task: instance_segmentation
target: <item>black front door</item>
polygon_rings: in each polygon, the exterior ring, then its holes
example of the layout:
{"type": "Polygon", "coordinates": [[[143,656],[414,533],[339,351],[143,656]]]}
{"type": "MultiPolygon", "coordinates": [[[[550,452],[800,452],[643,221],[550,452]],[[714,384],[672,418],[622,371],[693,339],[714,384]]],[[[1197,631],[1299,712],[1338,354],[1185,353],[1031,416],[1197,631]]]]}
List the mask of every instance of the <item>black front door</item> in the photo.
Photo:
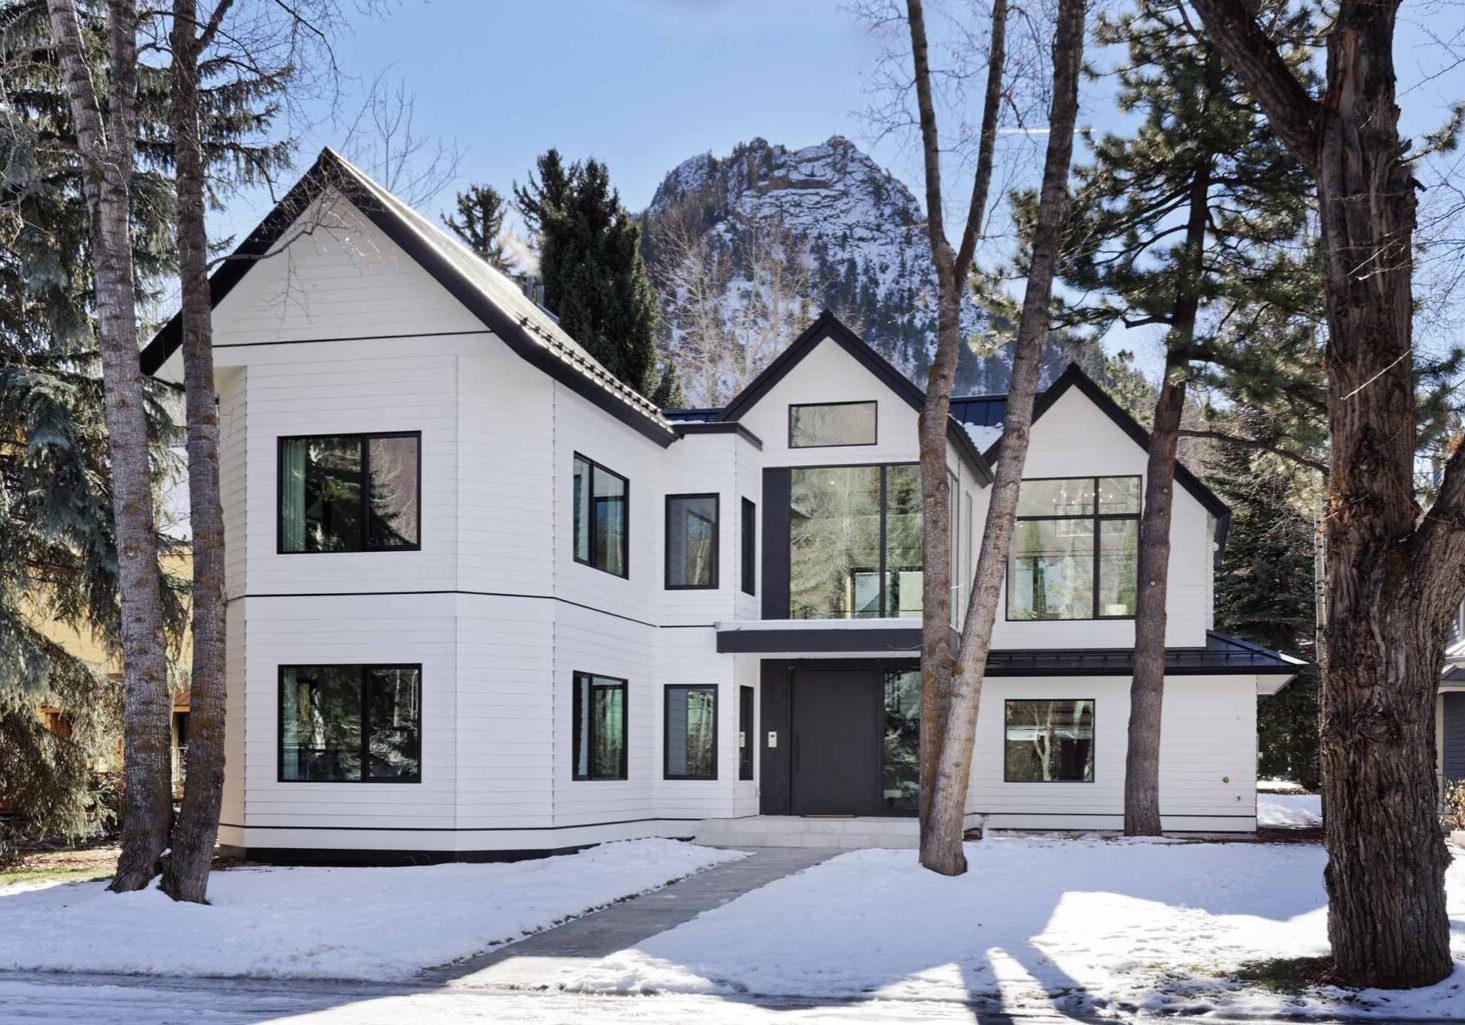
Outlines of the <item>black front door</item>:
{"type": "Polygon", "coordinates": [[[823,814],[870,815],[881,813],[883,713],[882,673],[878,670],[795,670],[791,682],[791,812],[797,815],[823,814]]]}

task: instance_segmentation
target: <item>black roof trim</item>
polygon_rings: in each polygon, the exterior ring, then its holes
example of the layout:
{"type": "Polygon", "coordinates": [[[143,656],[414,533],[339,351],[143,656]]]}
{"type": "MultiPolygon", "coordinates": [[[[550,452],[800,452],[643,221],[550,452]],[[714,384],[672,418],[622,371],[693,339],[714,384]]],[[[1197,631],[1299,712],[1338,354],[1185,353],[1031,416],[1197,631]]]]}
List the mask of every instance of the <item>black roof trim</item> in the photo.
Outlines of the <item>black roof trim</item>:
{"type": "Polygon", "coordinates": [[[761,439],[739,422],[703,421],[684,422],[671,420],[673,430],[679,438],[689,435],[706,434],[737,434],[760,450],[764,447],[761,439]]]}
{"type": "MultiPolygon", "coordinates": [[[[1150,433],[1125,409],[1075,363],[1070,363],[1063,373],[1035,401],[1032,420],[1035,424],[1070,388],[1077,388],[1137,444],[1148,451],[1150,433]]],[[[1217,548],[1215,559],[1218,566],[1224,553],[1231,515],[1229,506],[1186,467],[1177,461],[1175,467],[1175,481],[1217,519],[1216,534],[1217,548]]],[[[997,459],[1002,441],[999,437],[983,455],[989,463],[997,459]]],[[[978,398],[991,399],[996,396],[985,396],[978,398]]]]}
{"type": "MultiPolygon", "coordinates": [[[[535,326],[526,318],[515,318],[496,305],[399,213],[373,195],[358,177],[358,173],[330,149],[326,148],[289,192],[210,277],[211,303],[216,306],[327,187],[336,189],[517,354],[609,414],[666,448],[677,436],[664,425],[611,392],[607,388],[546,349],[555,340],[536,336],[535,326]]],[[[144,373],[152,376],[181,345],[181,319],[176,313],[143,350],[139,362],[144,373]]]]}
{"type": "MultiPolygon", "coordinates": [[[[924,408],[925,396],[923,391],[902,374],[829,310],[825,310],[790,345],[731,400],[721,413],[722,420],[737,420],[790,372],[825,338],[835,341],[867,369],[918,412],[924,408]]],[[[990,465],[978,450],[961,423],[949,417],[947,437],[982,483],[990,483],[993,478],[990,465]]]]}

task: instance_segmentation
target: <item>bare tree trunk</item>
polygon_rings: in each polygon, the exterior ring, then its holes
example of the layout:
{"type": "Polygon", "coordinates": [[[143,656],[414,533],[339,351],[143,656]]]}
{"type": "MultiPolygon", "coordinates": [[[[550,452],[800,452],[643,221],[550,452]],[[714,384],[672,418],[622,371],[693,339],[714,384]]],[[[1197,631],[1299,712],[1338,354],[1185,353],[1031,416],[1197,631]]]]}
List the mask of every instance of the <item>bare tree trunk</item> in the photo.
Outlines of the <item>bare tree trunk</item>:
{"type": "Polygon", "coordinates": [[[130,224],[130,189],[136,121],[136,9],[127,0],[110,0],[108,21],[109,79],[106,123],[86,55],[81,26],[73,0],[47,0],[53,40],[75,126],[85,194],[92,222],[93,268],[112,482],[121,611],[121,636],[124,676],[124,811],[121,855],[111,889],[119,892],[141,889],[156,875],[171,816],[170,696],[167,682],[149,444],[139,363],[130,224]]]}
{"type": "Polygon", "coordinates": [[[1317,178],[1326,292],[1330,437],[1326,643],[1322,679],[1322,755],[1328,860],[1329,934],[1338,975],[1353,986],[1411,987],[1437,982],[1452,971],[1443,876],[1449,860],[1438,823],[1434,749],[1434,698],[1448,617],[1465,584],[1465,447],[1449,459],[1435,506],[1420,520],[1413,480],[1416,422],[1412,352],[1412,250],[1416,211],[1411,167],[1402,157],[1392,52],[1397,2],[1343,2],[1329,31],[1325,97],[1309,95],[1255,20],[1244,0],[1194,0],[1212,40],[1263,105],[1274,128],[1317,178]]]}
{"type": "MultiPolygon", "coordinates": [[[[210,868],[218,830],[223,785],[226,690],[224,574],[224,533],[219,486],[219,418],[213,366],[204,187],[206,171],[200,137],[199,60],[208,39],[198,32],[196,0],[177,0],[173,3],[171,124],[175,151],[179,262],[182,293],[180,317],[183,343],[193,569],[192,584],[192,652],[189,747],[183,800],[161,886],[175,899],[205,903],[210,868]]],[[[209,21],[216,27],[231,1],[222,0],[209,21]]]]}
{"type": "Polygon", "coordinates": [[[1067,186],[1073,146],[1085,25],[1085,0],[1060,0],[1053,51],[1053,81],[1048,140],[1027,283],[1019,324],[1002,441],[974,581],[952,679],[952,693],[926,827],[921,834],[920,864],[942,874],[955,875],[966,871],[966,861],[962,847],[966,799],[984,671],[1007,562],[1019,490],[1028,447],[1042,344],[1049,333],[1052,286],[1064,240],[1069,206],[1067,186]]]}
{"type": "MultiPolygon", "coordinates": [[[[1124,802],[1124,832],[1131,836],[1161,836],[1159,786],[1171,530],[1175,466],[1190,363],[1193,353],[1208,221],[1211,169],[1209,159],[1196,170],[1190,185],[1185,243],[1180,252],[1176,291],[1166,343],[1166,364],[1156,405],[1149,446],[1139,538],[1134,660],[1127,739],[1124,802]]],[[[1207,76],[1213,92],[1220,88],[1219,60],[1208,57],[1207,76]]]]}
{"type": "Polygon", "coordinates": [[[923,508],[923,616],[918,805],[921,830],[925,830],[951,693],[952,564],[950,493],[946,460],[950,402],[960,345],[960,308],[990,190],[1005,61],[1008,0],[996,0],[993,5],[987,79],[977,162],[968,212],[959,249],[954,253],[944,231],[939,139],[932,95],[924,13],[921,0],[908,0],[908,16],[924,154],[928,232],[937,274],[938,300],[937,347],[929,370],[925,401],[918,423],[923,508]]]}

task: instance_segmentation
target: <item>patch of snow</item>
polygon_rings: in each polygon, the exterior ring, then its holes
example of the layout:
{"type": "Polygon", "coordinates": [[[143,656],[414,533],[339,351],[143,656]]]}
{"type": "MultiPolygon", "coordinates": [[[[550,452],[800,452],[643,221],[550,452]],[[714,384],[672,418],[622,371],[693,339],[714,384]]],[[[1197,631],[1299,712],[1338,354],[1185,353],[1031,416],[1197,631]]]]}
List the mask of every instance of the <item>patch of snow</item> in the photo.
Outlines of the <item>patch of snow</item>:
{"type": "MultiPolygon", "coordinates": [[[[994,837],[968,846],[969,873],[950,879],[921,869],[911,851],[868,850],[848,853],[750,893],[580,971],[571,985],[585,991],[671,992],[833,998],[994,1001],[1009,1011],[1026,1008],[1082,1014],[1137,1009],[1161,1013],[1249,1013],[1267,1019],[1279,1013],[1465,1017],[1465,969],[1439,985],[1407,993],[1316,991],[1291,996],[1243,986],[1229,977],[1243,961],[1324,955],[1328,950],[1323,872],[1326,857],[1321,845],[1077,840],[994,837]]],[[[1465,955],[1465,868],[1459,861],[1447,871],[1456,958],[1465,955]]]]}
{"type": "Polygon", "coordinates": [[[1259,779],[1256,786],[1259,793],[1303,794],[1307,792],[1301,785],[1293,781],[1279,778],[1259,779]]]}
{"type": "Polygon", "coordinates": [[[127,894],[107,894],[104,882],[78,883],[0,895],[0,969],[154,974],[407,980],[423,968],[459,959],[743,855],[671,840],[649,839],[606,844],[575,854],[521,862],[384,868],[241,868],[212,875],[207,906],[175,903],[156,889],[127,894]]]}
{"type": "Polygon", "coordinates": [[[1323,822],[1320,795],[1298,794],[1273,794],[1258,799],[1257,810],[1258,826],[1285,828],[1309,828],[1321,826],[1323,822]]]}
{"type": "Polygon", "coordinates": [[[987,449],[1000,440],[1003,434],[1003,425],[987,426],[968,424],[963,424],[968,435],[979,451],[985,453],[987,449]]]}

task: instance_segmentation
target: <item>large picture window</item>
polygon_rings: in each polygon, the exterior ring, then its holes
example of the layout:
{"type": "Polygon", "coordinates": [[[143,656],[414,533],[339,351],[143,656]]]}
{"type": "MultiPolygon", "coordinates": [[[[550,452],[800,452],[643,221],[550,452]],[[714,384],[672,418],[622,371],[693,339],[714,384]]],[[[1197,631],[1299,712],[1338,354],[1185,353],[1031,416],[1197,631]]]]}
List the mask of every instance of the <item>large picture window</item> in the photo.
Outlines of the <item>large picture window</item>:
{"type": "Polygon", "coordinates": [[[279,441],[279,503],[278,546],[281,553],[414,550],[420,546],[420,433],[393,433],[297,437],[282,437],[279,441]]]}
{"type": "Polygon", "coordinates": [[[576,561],[621,577],[628,577],[628,479],[577,453],[574,457],[573,482],[573,511],[574,557],[576,561]]]}
{"type": "Polygon", "coordinates": [[[1038,479],[1022,481],[1007,577],[1007,617],[1011,620],[1055,620],[1133,618],[1136,604],[1140,477],[1038,479]]]}
{"type": "Polygon", "coordinates": [[[1004,779],[1008,782],[1092,782],[1094,778],[1094,701],[1085,699],[1039,700],[1022,699],[1005,701],[1005,766],[1004,779]]]}
{"type": "Polygon", "coordinates": [[[717,778],[717,689],[715,685],[674,685],[665,687],[664,725],[665,757],[664,777],[669,780],[711,780],[717,778]]]}
{"type": "Polygon", "coordinates": [[[625,680],[578,672],[574,676],[572,743],[574,747],[573,778],[577,780],[623,780],[627,778],[627,684],[625,680]]]}
{"type": "Polygon", "coordinates": [[[665,586],[669,589],[715,589],[718,585],[719,523],[719,500],[716,494],[674,495],[666,497],[665,551],[666,561],[665,586]]]}
{"type": "Polygon", "coordinates": [[[790,619],[841,618],[919,617],[922,609],[922,529],[919,467],[913,463],[885,466],[847,466],[792,469],[790,479],[790,619]]]}
{"type": "Polygon", "coordinates": [[[795,404],[789,406],[789,448],[873,445],[877,443],[877,403],[873,401],[860,401],[822,404],[795,404]]]}
{"type": "Polygon", "coordinates": [[[286,782],[341,782],[416,783],[421,781],[421,667],[417,665],[324,665],[316,666],[284,666],[280,668],[279,779],[286,782]]]}

